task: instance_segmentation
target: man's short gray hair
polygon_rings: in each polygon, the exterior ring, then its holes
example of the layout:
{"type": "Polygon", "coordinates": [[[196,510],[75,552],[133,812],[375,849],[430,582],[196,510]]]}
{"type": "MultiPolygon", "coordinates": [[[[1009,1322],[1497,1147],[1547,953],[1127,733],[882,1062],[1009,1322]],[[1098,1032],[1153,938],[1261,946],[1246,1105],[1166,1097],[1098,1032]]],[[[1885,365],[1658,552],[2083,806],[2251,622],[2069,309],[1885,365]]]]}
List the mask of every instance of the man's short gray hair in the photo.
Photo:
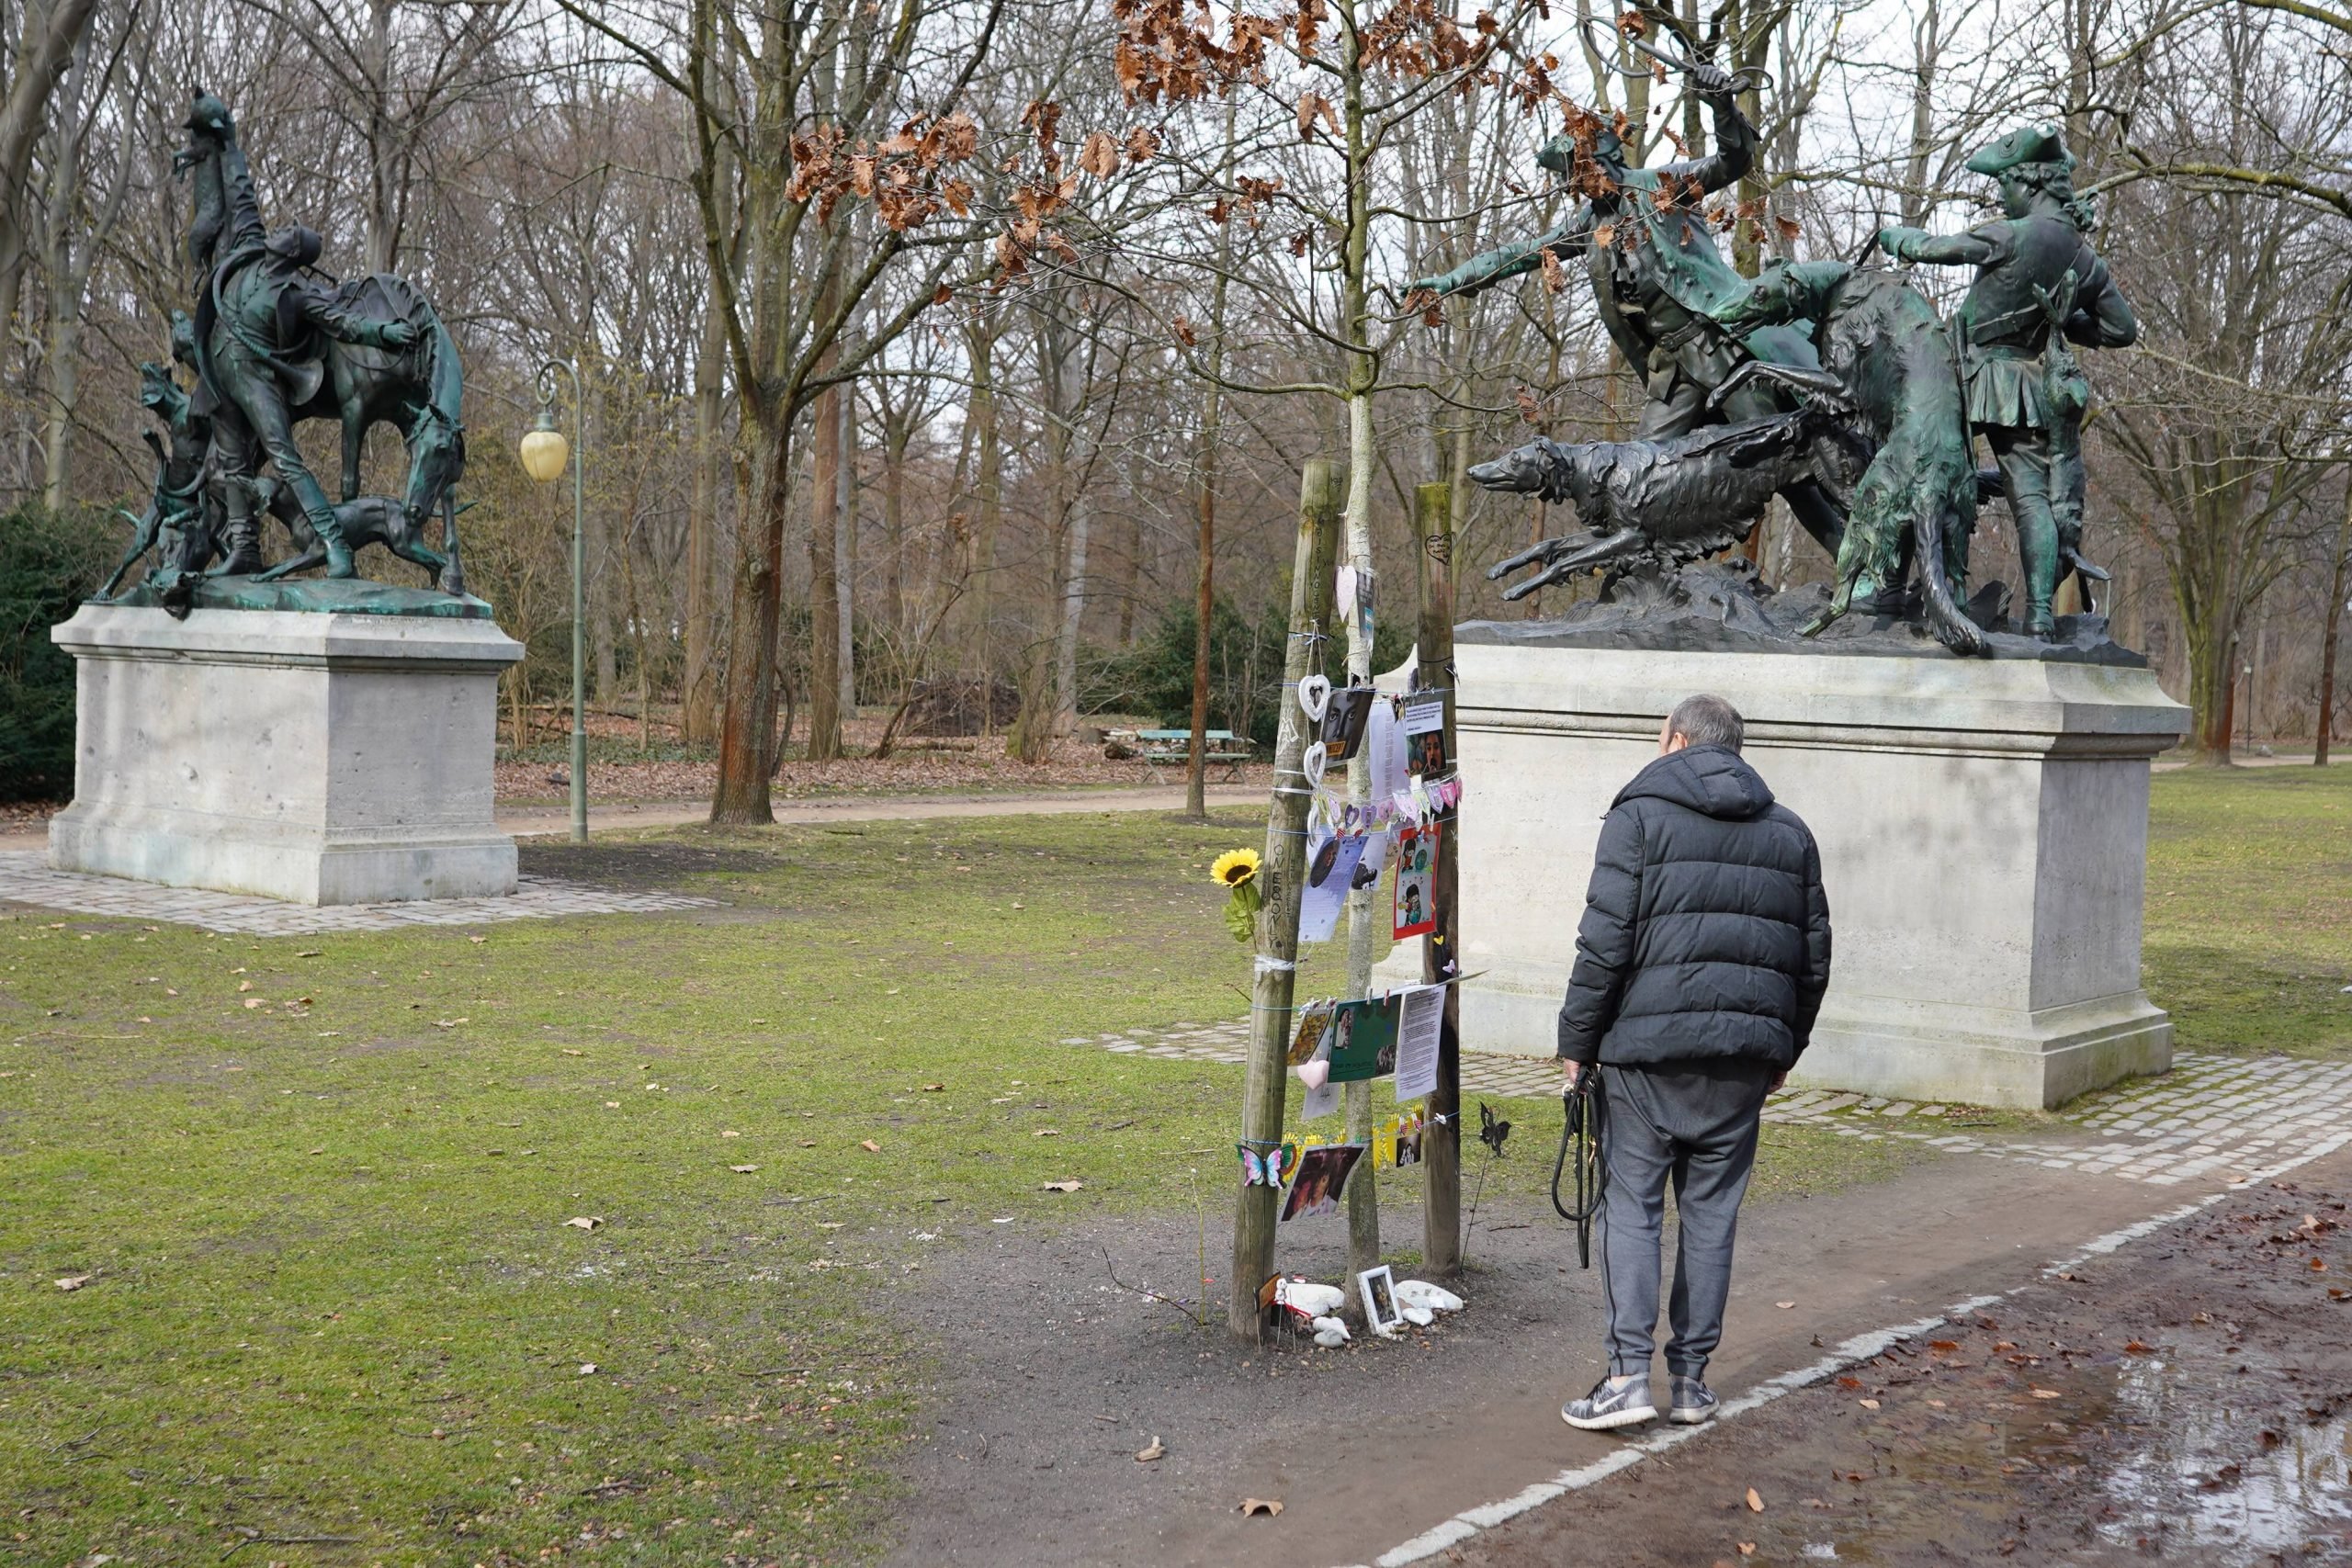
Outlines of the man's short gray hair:
{"type": "Polygon", "coordinates": [[[1674,708],[1668,725],[1669,733],[1684,736],[1690,746],[1717,745],[1740,752],[1744,739],[1744,722],[1739,713],[1729,702],[1714,694],[1700,694],[1686,698],[1674,708]]]}

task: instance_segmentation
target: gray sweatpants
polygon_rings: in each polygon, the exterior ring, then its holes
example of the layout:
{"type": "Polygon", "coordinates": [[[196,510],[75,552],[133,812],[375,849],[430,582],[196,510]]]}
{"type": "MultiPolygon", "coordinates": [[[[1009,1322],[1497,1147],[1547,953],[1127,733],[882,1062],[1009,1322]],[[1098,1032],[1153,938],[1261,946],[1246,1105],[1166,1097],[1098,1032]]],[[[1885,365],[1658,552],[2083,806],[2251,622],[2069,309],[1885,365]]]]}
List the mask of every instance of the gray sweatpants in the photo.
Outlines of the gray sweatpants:
{"type": "Polygon", "coordinates": [[[1719,1340],[1730,1283],[1737,1212],[1753,1168],[1762,1107],[1775,1069],[1761,1064],[1728,1061],[1648,1067],[1600,1067],[1600,1125],[1603,1176],[1600,1247],[1604,1297],[1609,1314],[1610,1375],[1648,1374],[1654,1350],[1661,1271],[1661,1233],[1665,1190],[1671,1183],[1678,1213],[1678,1253],[1669,1311],[1672,1336],[1666,1348],[1667,1368],[1675,1374],[1700,1378],[1719,1340]]]}

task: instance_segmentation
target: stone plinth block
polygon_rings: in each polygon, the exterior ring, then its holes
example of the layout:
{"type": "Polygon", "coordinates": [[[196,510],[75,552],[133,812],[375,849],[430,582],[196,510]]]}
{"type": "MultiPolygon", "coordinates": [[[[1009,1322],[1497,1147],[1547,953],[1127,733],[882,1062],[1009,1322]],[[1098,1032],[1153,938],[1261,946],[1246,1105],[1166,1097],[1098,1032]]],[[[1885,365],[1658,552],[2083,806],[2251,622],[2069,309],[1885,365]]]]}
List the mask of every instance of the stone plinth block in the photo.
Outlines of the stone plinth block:
{"type": "MultiPolygon", "coordinates": [[[[1463,987],[1461,1034],[1467,1049],[1551,1054],[1600,821],[1617,792],[1655,753],[1660,721],[1684,695],[1709,691],[1729,699],[1747,719],[1746,753],[1781,800],[1806,818],[1820,843],[1836,942],[1832,987],[1797,1080],[1903,1099],[2041,1109],[2171,1061],[2171,1021],[2142,990],[2140,968],[2150,761],[2185,733],[2188,711],[2165,697],[2144,667],[2091,660],[1674,651],[1544,646],[1517,629],[1483,640],[1473,624],[1458,647],[1463,967],[1486,974],[1463,987]]],[[[1385,969],[1418,977],[1419,943],[1405,943],[1385,969]]]]}
{"type": "Polygon", "coordinates": [[[51,635],[77,660],[76,790],[73,805],[51,821],[50,858],[56,868],[327,905],[503,895],[516,887],[516,849],[492,819],[497,676],[525,651],[487,619],[199,608],[177,621],[159,608],[86,604],[51,635]]]}

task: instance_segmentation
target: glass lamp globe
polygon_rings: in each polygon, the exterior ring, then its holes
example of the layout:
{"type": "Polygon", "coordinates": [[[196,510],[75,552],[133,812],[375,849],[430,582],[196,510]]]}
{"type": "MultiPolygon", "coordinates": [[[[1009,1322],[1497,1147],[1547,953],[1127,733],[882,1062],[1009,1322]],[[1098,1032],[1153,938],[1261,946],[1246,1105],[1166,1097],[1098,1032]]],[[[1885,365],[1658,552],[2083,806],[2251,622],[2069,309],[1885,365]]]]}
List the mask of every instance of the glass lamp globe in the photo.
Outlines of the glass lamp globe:
{"type": "Polygon", "coordinates": [[[567,441],[557,427],[553,409],[543,406],[531,431],[525,435],[520,445],[520,459],[525,469],[535,481],[544,482],[553,480],[562,475],[569,454],[567,441]]]}

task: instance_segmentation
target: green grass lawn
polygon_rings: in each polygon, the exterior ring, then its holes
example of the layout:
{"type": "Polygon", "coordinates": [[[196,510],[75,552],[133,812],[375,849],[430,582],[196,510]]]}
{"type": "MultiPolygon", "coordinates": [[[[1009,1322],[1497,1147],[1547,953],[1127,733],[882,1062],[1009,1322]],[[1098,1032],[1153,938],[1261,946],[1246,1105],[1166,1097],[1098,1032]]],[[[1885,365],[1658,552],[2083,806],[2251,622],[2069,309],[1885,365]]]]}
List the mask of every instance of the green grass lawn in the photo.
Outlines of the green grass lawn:
{"type": "Polygon", "coordinates": [[[2311,1058],[2352,1056],[2352,766],[2171,771],[2154,779],[2143,964],[2145,983],[2154,999],[2174,1013],[2182,1048],[2215,1052],[2279,1052],[2311,1058]]]}
{"type": "MultiPolygon", "coordinates": [[[[1241,1015],[1249,963],[1224,931],[1208,860],[1259,833],[1245,816],[1204,830],[1127,814],[717,832],[694,828],[533,855],[537,870],[710,893],[724,908],[273,941],[37,912],[0,919],[0,1561],[63,1564],[96,1551],[138,1565],[211,1562],[255,1531],[235,1562],[416,1564],[598,1560],[683,1564],[858,1560],[886,1546],[893,1465],[930,1366],[923,1339],[888,1309],[886,1286],[952,1264],[953,1235],[1192,1208],[1197,1170],[1219,1275],[1239,1070],[1056,1044],[1062,1036],[1241,1015]]],[[[1781,1127],[1768,1141],[1755,1192],[1769,1200],[1886,1173],[1917,1156],[1907,1149],[1781,1127]]],[[[1556,1101],[1501,1104],[1521,1129],[1487,1181],[1487,1213],[1541,1190],[1558,1125],[1556,1101]]],[[[1302,993],[1336,992],[1338,945],[1312,950],[1302,993]]]]}

